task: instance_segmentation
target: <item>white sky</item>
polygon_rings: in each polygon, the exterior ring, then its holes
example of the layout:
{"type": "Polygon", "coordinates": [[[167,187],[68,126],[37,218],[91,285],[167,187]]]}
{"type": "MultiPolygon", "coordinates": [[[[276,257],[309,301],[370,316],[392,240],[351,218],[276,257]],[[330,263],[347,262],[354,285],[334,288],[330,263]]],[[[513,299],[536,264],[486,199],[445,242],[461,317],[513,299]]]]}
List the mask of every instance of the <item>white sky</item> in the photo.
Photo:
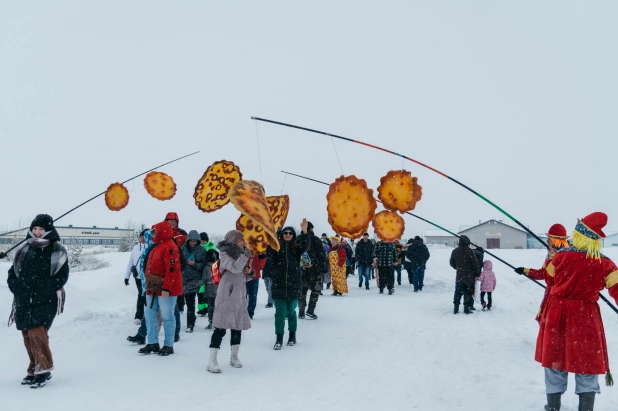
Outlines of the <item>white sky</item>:
{"type": "MultiPolygon", "coordinates": [[[[541,233],[557,221],[572,229],[577,218],[598,210],[610,215],[609,231],[618,230],[618,211],[614,186],[618,100],[618,27],[615,22],[618,3],[611,1],[503,1],[325,1],[299,2],[277,1],[17,1],[0,0],[0,104],[1,224],[11,228],[15,222],[44,212],[57,216],[114,183],[194,150],[201,154],[160,170],[174,177],[179,191],[172,201],[160,202],[147,195],[140,178],[127,185],[132,201],[122,212],[109,212],[101,198],[59,221],[58,225],[123,226],[129,218],[151,225],[161,220],[167,211],[178,211],[182,228],[221,234],[232,228],[239,213],[230,205],[215,214],[204,214],[195,207],[192,196],[195,185],[208,165],[223,158],[238,163],[247,179],[262,180],[268,195],[280,195],[284,179],[282,169],[331,183],[342,172],[329,137],[258,123],[263,175],[261,179],[253,115],[315,128],[380,145],[422,161],[471,186],[541,233]]],[[[414,212],[447,228],[503,216],[489,205],[442,177],[408,162],[404,167],[417,176],[425,194],[414,212]]],[[[335,141],[344,172],[366,179],[375,190],[382,174],[402,167],[402,159],[361,146],[335,141]]],[[[326,220],[326,186],[288,177],[283,191],[291,196],[290,223],[308,217],[319,232],[332,232],[326,220]]],[[[430,226],[407,216],[407,237],[423,233],[430,226]]]]}

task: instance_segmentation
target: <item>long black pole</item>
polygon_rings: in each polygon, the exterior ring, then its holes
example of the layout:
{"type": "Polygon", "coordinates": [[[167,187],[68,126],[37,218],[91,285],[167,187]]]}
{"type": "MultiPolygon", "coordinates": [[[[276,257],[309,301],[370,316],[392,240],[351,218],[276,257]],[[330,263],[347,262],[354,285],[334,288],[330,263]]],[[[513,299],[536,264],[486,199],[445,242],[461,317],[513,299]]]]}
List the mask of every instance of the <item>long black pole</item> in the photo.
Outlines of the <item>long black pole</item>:
{"type": "MultiPolygon", "coordinates": [[[[133,180],[143,175],[160,168],[164,166],[178,161],[196,154],[200,152],[197,151],[181,157],[180,157],[150,169],[126,180],[120,184],[124,184],[133,180]]],[[[53,220],[57,221],[76,210],[106,193],[106,191],[104,191],[87,200],[58,217],[53,220]]],[[[2,254],[7,254],[18,246],[26,240],[24,239],[16,244],[4,253],[2,254]]],[[[18,231],[22,229],[16,230],[18,231]]]]}
{"type": "Polygon", "coordinates": [[[496,204],[481,194],[466,185],[442,172],[430,166],[419,161],[399,153],[377,146],[361,141],[313,129],[276,121],[252,116],[251,119],[296,129],[315,133],[343,140],[349,142],[360,144],[369,147],[400,157],[417,164],[434,172],[452,181],[485,201],[510,219],[547,248],[549,248],[547,243],[519,221],[513,216],[496,204]]]}
{"type": "MultiPolygon", "coordinates": [[[[457,238],[461,238],[461,236],[426,219],[410,212],[406,212],[406,214],[410,215],[427,223],[437,228],[457,237],[457,238]]],[[[321,181],[299,175],[292,173],[287,172],[282,170],[282,173],[290,175],[311,181],[325,185],[329,185],[330,184],[321,181]]],[[[492,253],[485,249],[484,251],[488,254],[509,267],[515,270],[515,267],[509,263],[492,253]]],[[[598,294],[601,299],[618,315],[618,308],[617,308],[599,292],[598,294]]],[[[521,274],[527,278],[543,288],[547,287],[525,274],[521,274]]],[[[480,246],[470,243],[474,246],[478,248],[480,246]]]]}

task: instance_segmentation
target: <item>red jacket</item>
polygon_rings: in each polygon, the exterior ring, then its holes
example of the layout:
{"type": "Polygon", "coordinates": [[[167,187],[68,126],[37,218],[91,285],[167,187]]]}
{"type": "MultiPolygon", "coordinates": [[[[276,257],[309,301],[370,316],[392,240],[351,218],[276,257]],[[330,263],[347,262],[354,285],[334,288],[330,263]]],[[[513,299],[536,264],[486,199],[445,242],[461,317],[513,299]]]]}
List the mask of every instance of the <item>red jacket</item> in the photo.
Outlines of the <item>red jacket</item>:
{"type": "Polygon", "coordinates": [[[528,276],[536,280],[545,281],[547,286],[545,292],[540,308],[535,319],[540,322],[543,319],[548,298],[551,292],[552,287],[554,283],[554,274],[555,268],[552,262],[552,260],[555,254],[549,254],[549,252],[541,269],[532,269],[526,268],[524,271],[528,276]]]}
{"type": "Polygon", "coordinates": [[[549,276],[553,277],[554,284],[548,297],[544,319],[540,323],[535,358],[543,367],[583,374],[605,374],[609,369],[606,340],[598,301],[598,292],[608,287],[610,296],[618,302],[618,268],[609,258],[594,259],[583,252],[568,249],[557,253],[550,263],[555,267],[552,275],[549,264],[547,270],[549,276]]]}
{"type": "MultiPolygon", "coordinates": [[[[164,278],[163,282],[162,289],[169,292],[171,296],[178,296],[183,295],[183,286],[179,250],[172,238],[173,232],[172,226],[169,222],[165,221],[152,226],[156,231],[156,236],[153,240],[155,245],[150,252],[147,260],[145,274],[158,276],[164,278]]],[[[147,288],[146,295],[159,295],[161,294],[147,288]]]]}
{"type": "Polygon", "coordinates": [[[264,268],[266,263],[266,257],[265,253],[260,255],[253,258],[252,266],[252,270],[254,270],[255,274],[252,280],[256,280],[261,278],[261,272],[264,268]]]}
{"type": "MultiPolygon", "coordinates": [[[[180,229],[178,225],[177,228],[173,229],[173,239],[179,249],[182,247],[188,236],[186,230],[180,229]]],[[[166,216],[165,220],[176,220],[179,226],[179,218],[177,213],[173,212],[168,212],[166,216]]]]}

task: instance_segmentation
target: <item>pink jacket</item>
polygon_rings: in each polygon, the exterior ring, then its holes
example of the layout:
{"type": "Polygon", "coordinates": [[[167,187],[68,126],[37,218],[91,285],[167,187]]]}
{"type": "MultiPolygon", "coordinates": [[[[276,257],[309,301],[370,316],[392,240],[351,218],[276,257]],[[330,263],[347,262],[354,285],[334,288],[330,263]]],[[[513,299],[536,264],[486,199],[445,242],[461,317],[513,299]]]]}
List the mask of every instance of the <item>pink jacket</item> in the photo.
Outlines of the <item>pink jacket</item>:
{"type": "Polygon", "coordinates": [[[491,261],[487,260],[483,262],[483,271],[481,272],[480,279],[481,284],[480,287],[481,292],[494,292],[496,285],[496,278],[494,273],[492,270],[492,265],[491,261]]]}

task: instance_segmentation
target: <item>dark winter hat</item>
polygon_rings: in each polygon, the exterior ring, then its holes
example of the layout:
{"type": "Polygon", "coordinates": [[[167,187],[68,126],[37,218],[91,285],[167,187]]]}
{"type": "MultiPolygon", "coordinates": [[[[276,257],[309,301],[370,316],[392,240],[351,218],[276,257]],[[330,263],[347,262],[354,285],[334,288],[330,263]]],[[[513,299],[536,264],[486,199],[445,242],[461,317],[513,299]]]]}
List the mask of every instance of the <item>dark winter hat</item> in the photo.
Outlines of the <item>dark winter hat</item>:
{"type": "Polygon", "coordinates": [[[327,237],[327,234],[326,233],[322,233],[321,237],[322,236],[323,237],[327,237]]]}
{"type": "Polygon", "coordinates": [[[200,232],[200,237],[201,241],[209,242],[209,238],[207,233],[206,232],[202,232],[201,234],[200,232]]]}
{"type": "Polygon", "coordinates": [[[414,239],[415,240],[422,241],[420,237],[419,236],[415,236],[414,239]]]}
{"type": "Polygon", "coordinates": [[[368,237],[369,235],[369,233],[365,232],[363,235],[363,237],[366,236],[368,237]]]}
{"type": "Polygon", "coordinates": [[[144,237],[146,232],[149,230],[147,229],[143,229],[145,230],[142,230],[139,236],[140,237],[144,237]]]}
{"type": "Polygon", "coordinates": [[[459,244],[460,246],[464,246],[466,247],[470,245],[471,243],[471,242],[468,236],[463,235],[460,237],[459,244]]]}
{"type": "Polygon", "coordinates": [[[32,222],[30,228],[31,231],[34,227],[40,227],[42,228],[47,232],[54,230],[55,228],[53,224],[53,218],[50,216],[46,214],[38,214],[32,222]]]}
{"type": "Polygon", "coordinates": [[[310,222],[308,222],[307,228],[308,230],[312,230],[314,229],[314,225],[310,222]]]}
{"type": "Polygon", "coordinates": [[[291,226],[286,226],[288,227],[283,228],[282,233],[283,236],[283,232],[292,232],[293,238],[296,238],[296,233],[295,229],[291,226]]]}

